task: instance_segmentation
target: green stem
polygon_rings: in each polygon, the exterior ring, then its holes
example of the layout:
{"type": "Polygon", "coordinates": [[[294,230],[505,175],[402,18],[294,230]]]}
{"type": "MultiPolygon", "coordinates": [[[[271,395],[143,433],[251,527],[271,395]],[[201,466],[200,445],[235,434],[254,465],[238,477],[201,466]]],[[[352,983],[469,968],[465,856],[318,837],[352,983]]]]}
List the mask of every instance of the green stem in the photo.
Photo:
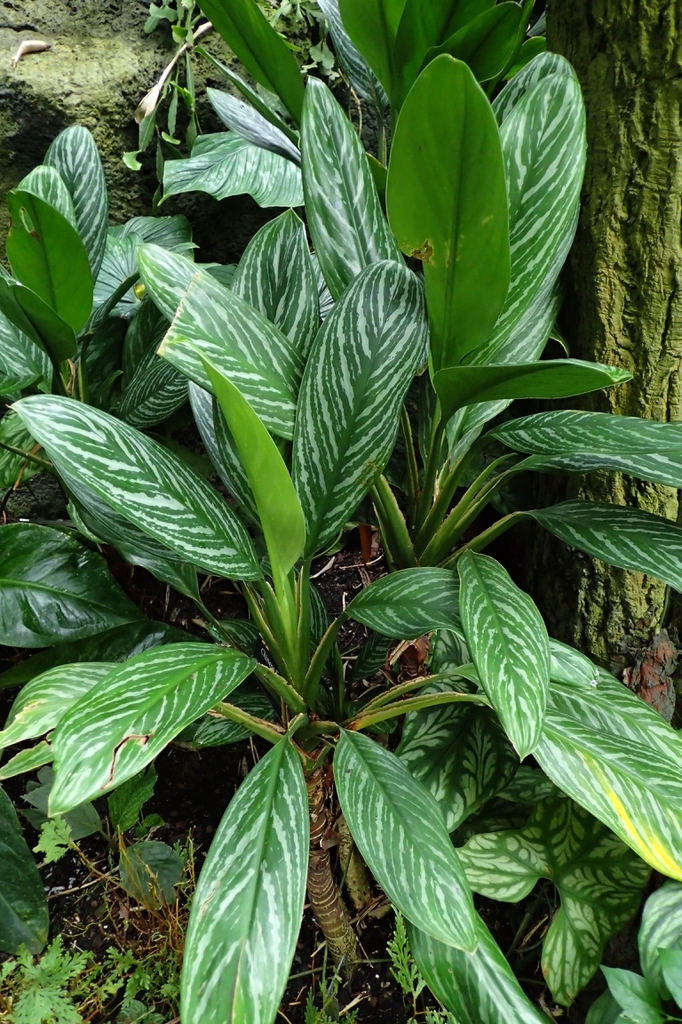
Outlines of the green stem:
{"type": "Polygon", "coordinates": [[[441,467],[440,462],[442,443],[444,435],[444,425],[440,417],[440,411],[438,405],[433,415],[438,418],[434,427],[425,470],[421,496],[418,504],[415,522],[415,527],[418,532],[424,523],[433,504],[436,478],[441,467]]]}
{"type": "Polygon", "coordinates": [[[388,545],[392,555],[400,568],[417,567],[417,562],[405,520],[392,490],[382,473],[377,479],[370,492],[380,523],[382,533],[388,541],[388,545]]]}
{"type": "Polygon", "coordinates": [[[263,684],[278,697],[293,711],[297,714],[307,712],[307,704],[292,686],[281,676],[265,665],[259,664],[254,668],[254,673],[263,684]]]}
{"type": "Polygon", "coordinates": [[[325,666],[341,627],[348,617],[344,611],[330,625],[323,636],[311,659],[303,684],[302,691],[303,696],[309,706],[314,706],[317,689],[325,666]]]}
{"type": "Polygon", "coordinates": [[[278,743],[284,737],[284,731],[276,726],[256,717],[229,703],[223,702],[213,708],[219,715],[247,728],[251,732],[274,744],[278,743]]]}
{"type": "Polygon", "coordinates": [[[57,475],[53,465],[37,456],[30,453],[26,452],[19,448],[1,441],[0,442],[0,449],[4,449],[11,453],[37,465],[41,468],[55,475],[57,475]]]}
{"type": "Polygon", "coordinates": [[[456,491],[475,453],[476,449],[473,445],[455,464],[449,471],[440,487],[438,495],[421,528],[416,535],[414,540],[415,550],[423,549],[437,530],[446,514],[456,491]]]}
{"type": "Polygon", "coordinates": [[[367,728],[372,725],[409,712],[427,709],[435,706],[454,703],[475,703],[489,707],[489,702],[482,694],[463,694],[450,692],[423,696],[399,702],[366,715],[361,714],[357,718],[341,723],[341,727],[356,731],[367,728]]]}
{"type": "Polygon", "coordinates": [[[82,339],[78,365],[78,386],[79,400],[85,404],[89,404],[89,393],[87,363],[87,352],[91,335],[88,332],[82,339]]]}
{"type": "Polygon", "coordinates": [[[377,111],[377,160],[386,167],[387,164],[387,137],[384,117],[380,111],[377,111]]]}
{"type": "Polygon", "coordinates": [[[382,693],[363,706],[361,710],[362,715],[390,703],[396,699],[415,690],[432,684],[449,681],[458,674],[457,668],[447,672],[409,681],[392,687],[387,691],[382,693]]]}
{"type": "Polygon", "coordinates": [[[415,512],[419,496],[419,474],[413,437],[412,428],[407,408],[403,406],[401,412],[401,425],[405,443],[406,458],[407,466],[407,480],[409,504],[410,510],[415,512]]]}
{"type": "Polygon", "coordinates": [[[275,661],[280,668],[285,664],[284,658],[278,642],[273,633],[268,622],[263,613],[256,596],[248,585],[244,584],[242,588],[242,593],[247,603],[252,618],[256,624],[263,639],[275,661]]]}
{"type": "Polygon", "coordinates": [[[525,512],[514,512],[504,517],[492,526],[464,545],[442,564],[443,568],[453,569],[463,551],[468,550],[476,552],[484,550],[492,542],[521,520],[527,517],[525,512]]]}

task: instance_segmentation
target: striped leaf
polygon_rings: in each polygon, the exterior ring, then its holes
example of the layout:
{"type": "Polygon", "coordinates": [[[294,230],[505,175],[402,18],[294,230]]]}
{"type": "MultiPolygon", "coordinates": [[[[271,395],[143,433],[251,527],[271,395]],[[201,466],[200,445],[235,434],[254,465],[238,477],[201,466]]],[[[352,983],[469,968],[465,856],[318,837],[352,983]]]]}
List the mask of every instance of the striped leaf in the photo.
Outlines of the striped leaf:
{"type": "Polygon", "coordinates": [[[0,879],[0,951],[16,953],[23,944],[31,954],[39,954],[47,942],[49,922],[49,914],[43,883],[30,850],[22,835],[21,826],[9,796],[0,788],[0,856],[3,867],[0,879]]]}
{"type": "Polygon", "coordinates": [[[95,685],[103,680],[116,666],[114,662],[101,663],[61,665],[38,676],[21,689],[11,708],[4,728],[0,733],[0,748],[20,743],[43,735],[55,727],[69,708],[95,685]]]}
{"type": "Polygon", "coordinates": [[[566,59],[558,54],[550,52],[543,52],[531,61],[518,73],[511,78],[497,96],[494,102],[493,107],[499,124],[502,125],[510,114],[527,93],[531,91],[538,82],[553,75],[574,75],[573,67],[566,59]]]}
{"type": "MultiPolygon", "coordinates": [[[[396,752],[413,776],[429,790],[439,805],[448,832],[452,832],[511,781],[517,769],[518,759],[509,743],[497,717],[491,709],[474,705],[450,704],[406,714],[401,740],[396,752]]],[[[434,684],[419,690],[420,695],[449,692],[467,692],[476,689],[462,679],[450,682],[434,684]]]]}
{"type": "Polygon", "coordinates": [[[148,294],[157,308],[167,319],[172,321],[186,291],[199,268],[187,257],[154,244],[142,244],[137,249],[137,262],[141,279],[148,294]]]}
{"type": "Polygon", "coordinates": [[[77,230],[77,225],[73,201],[71,195],[59,173],[53,167],[46,165],[38,165],[17,185],[19,189],[37,196],[55,209],[77,230]]]}
{"type": "Polygon", "coordinates": [[[165,161],[164,167],[164,194],[169,196],[199,191],[207,193],[218,200],[237,195],[250,194],[260,207],[295,207],[303,205],[303,194],[300,169],[288,159],[254,145],[232,131],[201,136],[195,141],[190,158],[165,161]]]}
{"type": "Polygon", "coordinates": [[[124,224],[110,228],[108,233],[110,238],[121,239],[131,236],[138,236],[144,243],[158,245],[177,253],[191,252],[195,247],[192,241],[192,230],[188,219],[182,214],[168,216],[137,216],[130,219],[124,224]]]}
{"type": "Polygon", "coordinates": [[[647,899],[643,910],[641,925],[638,936],[638,944],[642,971],[649,984],[656,990],[663,1000],[670,999],[670,994],[664,980],[658,951],[662,949],[682,950],[682,885],[674,882],[667,882],[647,899]]]}
{"type": "Polygon", "coordinates": [[[0,782],[38,769],[52,763],[54,757],[51,746],[46,739],[32,747],[23,749],[0,766],[0,782]]]}
{"type": "Polygon", "coordinates": [[[493,558],[466,551],[457,562],[460,579],[460,609],[465,635],[483,687],[521,759],[534,749],[539,739],[544,715],[550,668],[550,648],[544,622],[531,598],[515,585],[504,568],[493,558]]]}
{"type": "Polygon", "coordinates": [[[430,346],[433,372],[460,363],[465,355],[485,343],[504,304],[510,280],[510,251],[507,192],[499,131],[488,100],[467,65],[442,54],[421,72],[400,112],[391,151],[386,198],[389,220],[402,252],[422,260],[430,324],[430,346]]]}
{"type": "Polygon", "coordinates": [[[317,283],[303,223],[293,210],[289,210],[260,229],[250,242],[241,259],[232,284],[232,291],[260,312],[286,336],[303,357],[307,356],[320,326],[320,319],[317,283]]]}
{"type": "Polygon", "coordinates": [[[661,579],[682,593],[682,528],[663,518],[637,509],[607,504],[582,501],[567,501],[557,505],[527,513],[555,536],[572,546],[617,567],[645,573],[661,579]]]}
{"type": "Polygon", "coordinates": [[[682,881],[682,740],[658,713],[610,675],[570,649],[552,640],[552,677],[543,732],[534,754],[542,769],[557,786],[606,825],[656,870],[682,881]]]}
{"type": "Polygon", "coordinates": [[[52,369],[46,351],[18,327],[0,311],[0,380],[3,378],[9,382],[14,381],[20,386],[24,383],[43,380],[49,383],[51,381],[52,369]]]}
{"type": "Polygon", "coordinates": [[[413,378],[423,361],[427,329],[422,290],[416,276],[403,265],[387,261],[369,266],[338,302],[320,330],[310,355],[299,394],[292,458],[292,474],[306,519],[307,538],[306,557],[325,547],[335,537],[388,462],[395,443],[402,401],[413,378]]]}
{"type": "Polygon", "coordinates": [[[485,833],[474,836],[459,853],[472,889],[488,898],[514,903],[528,896],[541,877],[551,880],[558,890],[562,905],[551,924],[543,942],[542,971],[555,1001],[568,1007],[598,970],[605,944],[637,912],[650,872],[648,866],[600,822],[570,800],[553,797],[536,805],[526,826],[522,830],[485,833]]]}
{"type": "Polygon", "coordinates": [[[73,328],[56,313],[54,309],[35,292],[18,281],[0,275],[0,311],[21,333],[47,354],[53,362],[58,363],[74,357],[77,351],[76,337],[73,328]]]}
{"type": "MultiPolygon", "coordinates": [[[[178,738],[177,742],[196,750],[206,749],[241,742],[252,735],[248,728],[214,713],[207,713],[185,730],[178,738]]],[[[229,703],[255,717],[268,721],[275,721],[275,710],[269,697],[259,685],[251,684],[247,681],[229,696],[229,703]]]]}
{"type": "Polygon", "coordinates": [[[476,947],[476,921],[472,900],[458,856],[450,840],[437,803],[428,791],[416,781],[397,757],[363,734],[342,730],[334,761],[334,775],[340,805],[357,846],[376,879],[392,902],[411,922],[446,944],[470,951],[476,947]]]}
{"type": "Polygon", "coordinates": [[[511,420],[490,432],[491,436],[514,449],[537,457],[526,461],[526,467],[539,470],[559,470],[582,473],[602,469],[611,469],[651,481],[678,488],[682,486],[682,424],[656,421],[634,417],[566,410],[557,410],[511,420]]]}
{"type": "Polygon", "coordinates": [[[366,267],[381,260],[402,260],[381,208],[376,188],[363,147],[349,120],[329,89],[320,79],[308,78],[301,131],[302,168],[307,222],[324,277],[333,297],[337,300],[366,267]]]}
{"type": "Polygon", "coordinates": [[[10,646],[39,648],[81,639],[141,618],[141,614],[110,575],[102,558],[65,533],[35,524],[20,523],[4,526],[0,531],[0,643],[10,646]]]}
{"type": "Polygon", "coordinates": [[[125,388],[117,413],[125,421],[140,429],[148,429],[162,422],[180,409],[188,400],[188,379],[165,360],[159,358],[154,351],[150,351],[143,358],[134,375],[125,388]]]}
{"type": "Polygon", "coordinates": [[[295,951],[304,904],[309,844],[309,817],[306,787],[299,757],[287,740],[281,741],[260,760],[232,799],[217,831],[200,876],[192,906],[183,959],[181,1013],[184,1024],[270,1024],[275,1019],[295,951]]]}
{"type": "Polygon", "coordinates": [[[88,254],[93,280],[97,277],[104,253],[108,221],[108,204],[106,183],[100,157],[92,135],[85,127],[74,125],[61,132],[52,143],[45,157],[45,163],[57,171],[71,194],[75,213],[76,227],[88,254]]]}
{"type": "Polygon", "coordinates": [[[547,1024],[547,1016],[533,1005],[523,991],[502,952],[482,920],[476,915],[478,945],[475,953],[466,953],[438,942],[419,928],[408,926],[408,935],[411,949],[420,972],[435,996],[456,1018],[457,1024],[547,1024]]]}
{"type": "Polygon", "coordinates": [[[199,271],[193,278],[159,351],[162,356],[206,390],[213,390],[201,358],[207,359],[231,380],[240,390],[269,430],[288,439],[293,433],[296,397],[303,367],[302,356],[276,326],[241,298],[218,283],[206,271],[199,271]]]}
{"type": "Polygon", "coordinates": [[[412,639],[439,628],[450,628],[460,626],[459,587],[456,575],[448,570],[433,568],[414,568],[394,572],[372,583],[359,592],[347,608],[348,615],[384,636],[392,638],[412,639]]]}
{"type": "Polygon", "coordinates": [[[207,88],[207,95],[214,110],[226,127],[242,138],[254,145],[282,156],[299,166],[301,161],[300,150],[283,131],[252,106],[221,90],[207,88]]]}
{"type": "Polygon", "coordinates": [[[15,408],[34,437],[46,448],[57,470],[77,480],[100,499],[145,533],[171,549],[178,557],[216,574],[238,579],[260,578],[260,569],[250,538],[230,508],[205,481],[166,449],[123,422],[74,400],[52,396],[33,396],[16,404],[15,408]]]}
{"type": "Polygon", "coordinates": [[[355,92],[374,107],[378,114],[383,116],[389,105],[388,97],[374,73],[353,43],[344,26],[339,8],[339,0],[319,0],[318,5],[324,14],[334,46],[335,55],[339,64],[355,92]]]}
{"type": "Polygon", "coordinates": [[[253,669],[255,661],[235,651],[205,644],[188,643],[169,645],[142,653],[117,667],[76,702],[54,730],[55,781],[50,794],[49,815],[66,813],[82,802],[95,799],[135,775],[151,762],[178,733],[237,687],[253,669]]]}
{"type": "MultiPolygon", "coordinates": [[[[0,489],[5,490],[14,486],[19,479],[23,484],[38,472],[40,467],[34,463],[28,462],[24,457],[4,448],[0,447],[0,489]]],[[[9,445],[25,452],[31,452],[35,447],[35,442],[30,435],[19,418],[12,410],[7,410],[0,421],[0,444],[9,445]]]]}

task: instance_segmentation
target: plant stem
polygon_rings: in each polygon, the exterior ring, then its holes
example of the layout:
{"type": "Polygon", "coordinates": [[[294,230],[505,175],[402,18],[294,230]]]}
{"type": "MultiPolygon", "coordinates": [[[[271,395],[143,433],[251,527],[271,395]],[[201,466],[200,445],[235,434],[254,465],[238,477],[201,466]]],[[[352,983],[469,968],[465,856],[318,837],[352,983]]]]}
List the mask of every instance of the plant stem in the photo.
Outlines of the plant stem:
{"type": "Polygon", "coordinates": [[[399,507],[394,494],[383,473],[377,479],[370,492],[378,517],[382,534],[387,541],[390,552],[400,568],[417,567],[417,561],[404,517],[399,507]]]}
{"type": "Polygon", "coordinates": [[[440,705],[454,703],[474,703],[489,706],[489,701],[481,694],[462,694],[453,692],[419,696],[415,698],[397,702],[368,715],[360,715],[356,718],[340,724],[350,730],[357,731],[408,712],[421,710],[440,705]]]}
{"type": "Polygon", "coordinates": [[[492,526],[464,545],[442,564],[442,568],[453,568],[464,550],[469,550],[476,552],[481,551],[492,542],[521,520],[527,517],[525,512],[514,512],[504,517],[492,526]]]}
{"type": "Polygon", "coordinates": [[[292,686],[281,676],[265,665],[259,664],[254,668],[254,673],[261,682],[278,697],[293,711],[297,714],[307,712],[307,704],[292,686]]]}
{"type": "Polygon", "coordinates": [[[419,496],[419,476],[412,430],[412,428],[407,408],[403,405],[401,412],[401,426],[404,438],[406,455],[407,469],[407,478],[409,505],[411,509],[416,509],[419,496]]]}
{"type": "Polygon", "coordinates": [[[239,708],[226,702],[222,702],[213,708],[214,712],[238,724],[246,727],[249,731],[274,744],[278,742],[283,738],[284,732],[279,727],[253,716],[239,708]]]}
{"type": "Polygon", "coordinates": [[[26,452],[19,448],[1,441],[0,442],[0,449],[4,449],[11,453],[37,465],[42,469],[56,475],[56,471],[51,463],[33,454],[26,452]]]}
{"type": "Polygon", "coordinates": [[[343,611],[329,626],[315,651],[311,660],[303,683],[302,692],[304,698],[310,707],[314,704],[317,689],[326,663],[336,641],[340,628],[348,618],[347,614],[343,611]]]}
{"type": "Polygon", "coordinates": [[[444,425],[440,417],[439,407],[437,406],[435,412],[437,419],[435,423],[425,469],[421,496],[418,504],[415,522],[415,528],[418,532],[424,523],[433,504],[436,478],[441,467],[440,462],[442,443],[444,435],[444,425]]]}
{"type": "Polygon", "coordinates": [[[454,669],[449,671],[411,680],[392,687],[387,691],[377,696],[362,707],[360,714],[364,715],[371,711],[391,703],[397,698],[431,684],[450,681],[453,676],[457,676],[458,670],[454,669]]]}

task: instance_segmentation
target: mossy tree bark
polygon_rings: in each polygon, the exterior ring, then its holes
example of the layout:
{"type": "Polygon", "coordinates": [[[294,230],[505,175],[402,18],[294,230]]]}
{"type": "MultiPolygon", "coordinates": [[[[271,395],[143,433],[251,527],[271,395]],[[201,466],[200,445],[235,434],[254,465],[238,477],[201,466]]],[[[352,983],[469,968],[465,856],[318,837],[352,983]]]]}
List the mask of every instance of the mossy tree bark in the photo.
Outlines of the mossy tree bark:
{"type": "MultiPolygon", "coordinates": [[[[574,356],[622,366],[633,372],[633,381],[582,403],[587,408],[666,421],[682,419],[682,221],[682,1],[676,0],[549,0],[547,14],[549,48],[566,56],[574,66],[582,84],[587,111],[588,161],[580,223],[570,260],[568,288],[563,323],[574,356]]],[[[666,589],[657,579],[619,570],[559,546],[552,537],[537,542],[533,585],[554,634],[615,667],[626,649],[646,642],[664,614],[666,589]]],[[[680,509],[678,491],[611,474],[596,474],[568,484],[568,493],[551,493],[552,500],[566,496],[631,505],[676,520],[680,509]]]]}

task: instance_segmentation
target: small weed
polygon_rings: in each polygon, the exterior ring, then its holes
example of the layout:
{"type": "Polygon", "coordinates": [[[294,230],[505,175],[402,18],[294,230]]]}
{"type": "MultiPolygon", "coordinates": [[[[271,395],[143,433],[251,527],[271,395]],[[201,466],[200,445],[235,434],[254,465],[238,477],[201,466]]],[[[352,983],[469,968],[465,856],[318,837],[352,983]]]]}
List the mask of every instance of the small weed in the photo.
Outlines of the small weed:
{"type": "Polygon", "coordinates": [[[425,981],[421,976],[411,954],[404,917],[397,909],[395,927],[393,936],[386,946],[391,962],[391,974],[400,987],[404,995],[411,1001],[415,1017],[417,1012],[417,1000],[425,986],[425,981]]]}

